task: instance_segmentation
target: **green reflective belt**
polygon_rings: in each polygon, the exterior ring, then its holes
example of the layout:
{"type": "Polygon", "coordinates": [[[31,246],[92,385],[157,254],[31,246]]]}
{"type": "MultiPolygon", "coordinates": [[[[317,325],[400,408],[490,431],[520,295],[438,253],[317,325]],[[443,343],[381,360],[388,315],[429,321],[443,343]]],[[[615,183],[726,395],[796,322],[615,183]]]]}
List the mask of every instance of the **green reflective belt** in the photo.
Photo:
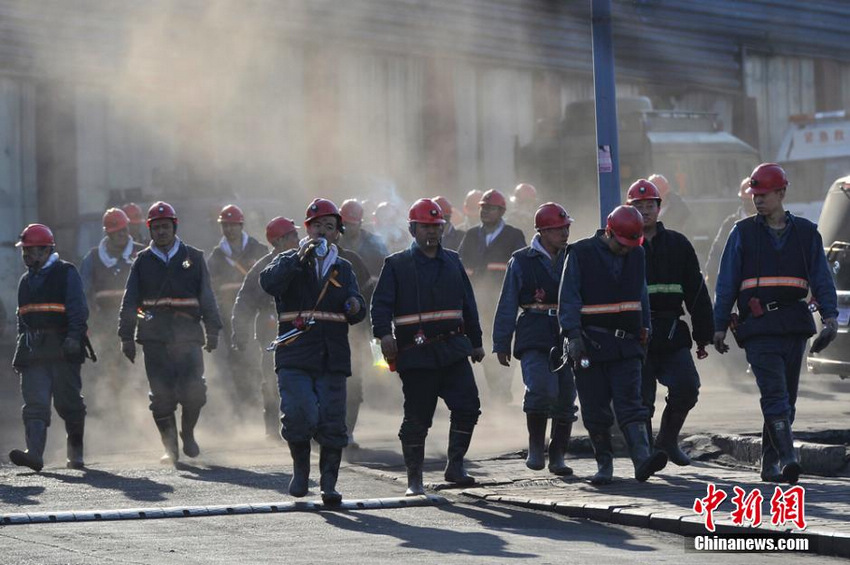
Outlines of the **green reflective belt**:
{"type": "Polygon", "coordinates": [[[684,294],[683,288],[681,284],[653,284],[648,286],[648,294],[667,293],[672,293],[684,294]]]}

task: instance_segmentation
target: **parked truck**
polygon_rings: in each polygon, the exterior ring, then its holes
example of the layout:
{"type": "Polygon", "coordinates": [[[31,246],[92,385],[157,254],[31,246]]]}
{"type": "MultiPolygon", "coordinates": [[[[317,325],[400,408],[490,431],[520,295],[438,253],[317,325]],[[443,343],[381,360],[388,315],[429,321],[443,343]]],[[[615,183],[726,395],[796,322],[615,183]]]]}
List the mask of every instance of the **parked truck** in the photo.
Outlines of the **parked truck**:
{"type": "MultiPolygon", "coordinates": [[[[821,353],[808,355],[807,364],[810,371],[816,373],[837,374],[843,379],[850,377],[850,176],[845,176],[833,182],[827,193],[818,222],[818,230],[822,237],[828,265],[832,273],[838,296],[838,334],[834,342],[821,353]]],[[[816,315],[816,321],[820,332],[820,319],[816,315]]]]}
{"type": "MultiPolygon", "coordinates": [[[[704,259],[722,221],[740,206],[737,194],[741,179],[749,174],[760,161],[758,151],[743,141],[723,129],[715,113],[653,109],[651,101],[645,97],[626,97],[617,99],[620,184],[623,194],[634,180],[656,173],[663,174],[692,211],[685,233],[691,237],[700,258],[704,259]]],[[[563,202],[571,212],[598,217],[597,145],[595,127],[595,104],[592,99],[567,104],[563,119],[555,123],[541,123],[533,140],[525,145],[516,147],[516,168],[519,178],[535,185],[545,197],[563,202]]]]}

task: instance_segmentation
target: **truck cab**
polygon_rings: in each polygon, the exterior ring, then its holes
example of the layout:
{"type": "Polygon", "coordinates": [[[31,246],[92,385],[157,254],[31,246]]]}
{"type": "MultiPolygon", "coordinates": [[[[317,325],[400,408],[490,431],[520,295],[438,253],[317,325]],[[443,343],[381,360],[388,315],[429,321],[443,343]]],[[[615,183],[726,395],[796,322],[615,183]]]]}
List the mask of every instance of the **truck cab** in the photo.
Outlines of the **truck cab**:
{"type": "MultiPolygon", "coordinates": [[[[828,265],[834,280],[838,297],[838,335],[833,343],[818,354],[809,354],[807,358],[807,366],[812,373],[838,374],[842,379],[850,377],[850,175],[837,179],[831,186],[824,201],[818,224],[818,230],[822,236],[828,265]]],[[[820,331],[820,319],[816,316],[817,326],[820,331]]]]}

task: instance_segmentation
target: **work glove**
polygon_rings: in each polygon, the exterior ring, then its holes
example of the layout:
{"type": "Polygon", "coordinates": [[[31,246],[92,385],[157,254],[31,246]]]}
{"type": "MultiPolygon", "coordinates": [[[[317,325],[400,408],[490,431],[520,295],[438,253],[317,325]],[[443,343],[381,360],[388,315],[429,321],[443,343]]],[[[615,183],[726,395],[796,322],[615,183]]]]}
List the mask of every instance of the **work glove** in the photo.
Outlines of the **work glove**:
{"type": "Polygon", "coordinates": [[[121,350],[124,356],[132,363],[134,363],[136,356],[136,345],[134,341],[128,341],[122,341],[121,346],[121,350]]]}
{"type": "Polygon", "coordinates": [[[471,359],[473,363],[482,362],[485,356],[485,351],[483,347],[477,347],[472,349],[471,359]]]}
{"type": "Polygon", "coordinates": [[[71,359],[77,358],[81,356],[81,342],[77,339],[69,336],[65,338],[62,344],[62,349],[63,353],[66,358],[71,359]]]}
{"type": "Polygon", "coordinates": [[[715,331],[713,338],[713,343],[715,348],[718,353],[723,354],[727,353],[729,350],[729,346],[725,343],[726,331],[715,331]]]}
{"type": "Polygon", "coordinates": [[[813,354],[818,353],[824,349],[836,338],[838,331],[838,326],[836,318],[829,318],[824,320],[823,321],[823,328],[813,342],[809,352],[813,354]]]}
{"type": "Polygon", "coordinates": [[[206,343],[204,347],[204,351],[211,352],[218,348],[218,334],[211,334],[206,336],[206,343]]]}
{"type": "Polygon", "coordinates": [[[382,353],[385,359],[389,361],[396,359],[398,353],[397,342],[395,338],[392,334],[387,334],[386,336],[382,337],[380,342],[381,346],[382,353]]]}
{"type": "Polygon", "coordinates": [[[587,357],[587,350],[583,338],[579,336],[567,339],[567,345],[569,358],[572,359],[575,364],[578,364],[583,357],[587,357]]]}
{"type": "Polygon", "coordinates": [[[361,309],[361,305],[359,300],[355,297],[352,296],[347,299],[345,303],[345,311],[347,315],[352,317],[357,315],[361,309]]]}
{"type": "Polygon", "coordinates": [[[508,352],[497,352],[496,354],[499,362],[502,366],[508,367],[510,366],[511,354],[508,352]]]}

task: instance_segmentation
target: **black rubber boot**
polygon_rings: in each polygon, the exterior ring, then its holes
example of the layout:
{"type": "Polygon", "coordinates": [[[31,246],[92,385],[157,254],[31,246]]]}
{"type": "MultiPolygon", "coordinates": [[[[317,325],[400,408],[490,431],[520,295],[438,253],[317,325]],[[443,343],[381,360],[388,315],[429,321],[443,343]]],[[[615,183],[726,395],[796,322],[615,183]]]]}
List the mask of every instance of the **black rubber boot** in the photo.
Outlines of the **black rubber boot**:
{"type": "Polygon", "coordinates": [[[781,477],[782,481],[792,485],[797,483],[802,470],[795,451],[793,443],[793,436],[790,423],[788,419],[777,419],[767,423],[768,430],[771,442],[779,457],[779,462],[781,477]]]}
{"type": "Polygon", "coordinates": [[[176,422],[176,416],[173,414],[159,419],[155,418],[155,422],[160,433],[162,443],[165,449],[165,453],[160,459],[160,463],[170,465],[176,466],[179,459],[178,436],[176,422]]]}
{"type": "Polygon", "coordinates": [[[311,445],[309,440],[304,442],[290,442],[288,443],[293,462],[293,472],[289,487],[289,494],[294,497],[298,498],[303,497],[307,494],[309,485],[310,459],[311,445]]]}
{"type": "Polygon", "coordinates": [[[760,477],[763,482],[780,483],[783,481],[779,466],[779,456],[772,444],[770,438],[766,422],[763,427],[762,438],[762,452],[760,477]]]}
{"type": "Polygon", "coordinates": [[[402,447],[405,465],[407,472],[407,481],[408,485],[404,496],[415,496],[424,495],[423,474],[423,469],[425,448],[424,444],[411,444],[402,442],[402,447]]]}
{"type": "Polygon", "coordinates": [[[191,458],[197,457],[200,453],[200,449],[194,437],[194,430],[199,418],[201,410],[200,408],[195,408],[189,409],[184,406],[182,411],[181,420],[181,429],[180,436],[183,442],[183,451],[185,455],[191,458]]]}
{"type": "Polygon", "coordinates": [[[612,440],[610,430],[603,430],[601,431],[589,431],[589,436],[594,452],[597,465],[597,473],[591,478],[590,483],[593,485],[606,485],[611,483],[613,479],[613,453],[612,440]]]}
{"type": "Polygon", "coordinates": [[[468,475],[464,467],[464,457],[468,450],[471,440],[475,425],[466,423],[462,424],[452,423],[450,429],[449,435],[448,456],[447,464],[444,473],[444,477],[447,482],[463,486],[470,486],[475,484],[475,479],[468,475]]]}
{"type": "Polygon", "coordinates": [[[325,505],[339,505],[342,501],[342,495],[336,489],[342,454],[342,449],[322,446],[320,450],[320,470],[321,474],[320,481],[321,496],[322,500],[325,505]]]}
{"type": "Polygon", "coordinates": [[[77,421],[66,421],[65,424],[67,436],[66,441],[66,448],[67,458],[66,467],[70,469],[80,469],[84,468],[84,429],[85,419],[77,421]]]}
{"type": "MultiPolygon", "coordinates": [[[[664,451],[667,455],[670,461],[679,466],[686,466],[691,464],[691,459],[681,449],[678,444],[678,436],[688,415],[688,411],[676,410],[667,405],[662,416],[660,428],[655,441],[655,448],[664,451]]],[[[653,442],[650,439],[650,448],[653,442]]]]}
{"type": "Polygon", "coordinates": [[[545,442],[548,419],[548,415],[537,413],[527,413],[526,416],[528,435],[528,453],[526,461],[526,467],[533,470],[542,470],[545,466],[545,442]]]}
{"type": "Polygon", "coordinates": [[[567,476],[573,474],[573,469],[566,464],[564,460],[572,430],[572,422],[566,421],[552,420],[552,430],[548,452],[549,460],[548,469],[550,473],[560,476],[567,476]]]}
{"type": "Polygon", "coordinates": [[[13,450],[9,453],[9,457],[12,463],[18,466],[22,466],[27,467],[37,472],[41,471],[43,467],[43,454],[46,442],[47,424],[44,420],[25,420],[25,437],[27,448],[25,451],[19,450],[13,450]]]}
{"type": "Polygon", "coordinates": [[[346,409],[346,426],[348,438],[348,449],[356,450],[360,447],[354,438],[353,432],[357,423],[360,409],[360,403],[354,403],[346,409]]]}
{"type": "Polygon", "coordinates": [[[649,447],[648,435],[645,423],[641,421],[628,424],[623,428],[623,433],[629,448],[630,456],[633,462],[635,469],[635,479],[640,482],[644,482],[651,476],[665,467],[667,463],[667,455],[665,452],[658,450],[651,451],[649,447]]]}

